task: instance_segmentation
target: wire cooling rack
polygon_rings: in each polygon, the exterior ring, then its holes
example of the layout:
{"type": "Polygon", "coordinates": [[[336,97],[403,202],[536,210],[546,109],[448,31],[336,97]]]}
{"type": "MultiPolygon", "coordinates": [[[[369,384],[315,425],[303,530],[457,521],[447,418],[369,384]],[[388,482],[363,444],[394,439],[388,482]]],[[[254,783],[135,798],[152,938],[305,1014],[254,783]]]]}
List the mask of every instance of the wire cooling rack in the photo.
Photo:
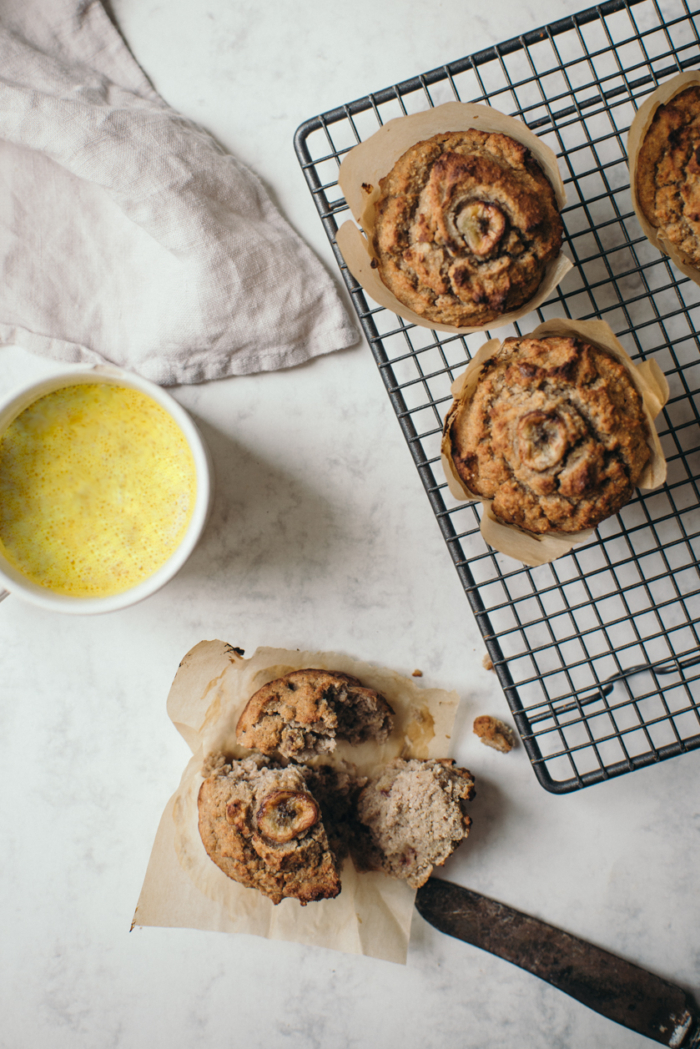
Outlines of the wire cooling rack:
{"type": "Polygon", "coordinates": [[[700,747],[699,573],[700,379],[700,288],[683,276],[643,237],[631,205],[625,142],[636,109],[661,81],[700,64],[700,39],[687,0],[614,0],[380,91],[304,122],[294,138],[297,154],[369,344],[539,781],[550,792],[565,793],[700,747]],[[525,121],[556,152],[567,189],[565,251],[576,265],[549,300],[519,324],[497,330],[498,338],[526,333],[548,317],[601,318],[608,322],[633,359],[655,359],[669,378],[671,397],[657,424],[669,469],[666,487],[636,498],[598,528],[594,539],[549,565],[531,569],[488,548],[479,531],[480,505],[455,501],[446,486],[439,459],[442,421],[451,403],[450,385],[488,335],[452,336],[411,325],[370,300],[349,273],[335,244],[338,216],[349,210],[336,181],[343,155],[389,119],[454,100],[484,102],[525,121]]]}

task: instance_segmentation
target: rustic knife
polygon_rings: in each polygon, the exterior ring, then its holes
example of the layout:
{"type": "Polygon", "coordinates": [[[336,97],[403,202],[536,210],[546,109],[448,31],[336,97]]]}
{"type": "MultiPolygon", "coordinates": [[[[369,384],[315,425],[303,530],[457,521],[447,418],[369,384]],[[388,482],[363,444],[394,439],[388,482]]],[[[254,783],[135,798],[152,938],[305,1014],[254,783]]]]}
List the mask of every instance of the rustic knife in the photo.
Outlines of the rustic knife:
{"type": "Polygon", "coordinates": [[[491,899],[449,882],[432,878],[417,891],[416,908],[424,919],[441,931],[488,951],[532,973],[604,1016],[673,1049],[700,1049],[700,1025],[696,1005],[681,988],[639,967],[565,932],[491,899]]]}

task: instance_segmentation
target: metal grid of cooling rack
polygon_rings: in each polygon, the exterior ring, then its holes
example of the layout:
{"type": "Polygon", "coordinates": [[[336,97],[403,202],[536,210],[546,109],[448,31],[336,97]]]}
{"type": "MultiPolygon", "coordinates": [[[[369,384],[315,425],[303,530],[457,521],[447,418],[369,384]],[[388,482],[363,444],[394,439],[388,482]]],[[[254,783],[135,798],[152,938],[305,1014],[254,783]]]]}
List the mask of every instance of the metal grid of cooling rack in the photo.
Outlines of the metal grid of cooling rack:
{"type": "Polygon", "coordinates": [[[644,238],[631,208],[625,138],[637,107],[657,85],[680,71],[700,66],[700,38],[687,0],[614,0],[307,120],[296,132],[295,149],[394,409],[489,651],[527,752],[542,786],[555,793],[568,792],[700,747],[700,579],[698,568],[700,545],[700,344],[700,288],[677,272],[644,238]],[[636,498],[598,528],[595,539],[549,565],[530,569],[488,548],[479,532],[479,504],[459,503],[448,492],[439,462],[442,420],[451,402],[450,384],[489,335],[451,336],[410,325],[370,300],[348,272],[335,244],[337,219],[348,207],[337,184],[337,168],[346,153],[390,118],[452,100],[486,103],[524,120],[557,154],[567,190],[565,250],[576,264],[550,299],[517,325],[498,329],[498,338],[525,333],[550,316],[605,319],[634,359],[655,359],[668,377],[672,395],[657,424],[669,467],[667,486],[636,498]]]}

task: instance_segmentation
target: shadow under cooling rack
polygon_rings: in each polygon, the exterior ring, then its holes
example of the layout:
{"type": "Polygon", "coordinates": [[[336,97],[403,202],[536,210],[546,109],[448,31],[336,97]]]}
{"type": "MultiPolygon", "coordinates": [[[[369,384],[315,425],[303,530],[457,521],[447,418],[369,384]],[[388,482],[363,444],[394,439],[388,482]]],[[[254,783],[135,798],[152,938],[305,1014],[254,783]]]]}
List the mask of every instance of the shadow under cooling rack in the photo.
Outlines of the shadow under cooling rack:
{"type": "Polygon", "coordinates": [[[631,206],[625,142],[636,109],[657,85],[680,71],[700,66],[700,44],[693,16],[686,0],[614,0],[375,93],[306,121],[297,131],[294,147],[420,477],[486,643],[527,752],[541,785],[557,794],[571,791],[700,747],[699,577],[700,375],[700,287],[681,275],[643,236],[631,206]],[[517,325],[498,329],[499,338],[523,334],[550,317],[603,318],[635,360],[656,360],[670,381],[671,397],[657,423],[669,469],[666,487],[637,497],[598,528],[595,539],[549,565],[531,569],[487,547],[479,532],[479,505],[457,502],[448,492],[439,461],[442,420],[451,402],[450,384],[489,335],[451,336],[410,325],[370,300],[348,272],[335,243],[338,218],[349,210],[336,179],[343,156],[389,119],[454,100],[486,103],[521,119],[556,152],[567,190],[564,250],[576,264],[549,300],[517,325]]]}

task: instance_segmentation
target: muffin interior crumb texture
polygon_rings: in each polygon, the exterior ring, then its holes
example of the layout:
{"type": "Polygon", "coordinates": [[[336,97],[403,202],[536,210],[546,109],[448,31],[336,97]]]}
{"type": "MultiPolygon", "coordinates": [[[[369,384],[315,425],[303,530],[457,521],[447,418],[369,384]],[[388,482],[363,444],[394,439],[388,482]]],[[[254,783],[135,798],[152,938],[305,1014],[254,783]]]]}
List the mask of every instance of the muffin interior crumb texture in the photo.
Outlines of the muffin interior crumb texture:
{"type": "Polygon", "coordinates": [[[237,740],[240,745],[257,749],[268,755],[277,754],[287,758],[301,760],[333,752],[338,739],[357,745],[371,739],[377,742],[386,742],[393,725],[393,711],[385,698],[375,691],[364,687],[358,679],[344,673],[309,668],[292,672],[265,685],[252,696],[241,715],[237,727],[237,740]]]}
{"type": "Polygon", "coordinates": [[[666,238],[696,267],[700,267],[700,85],[694,85],[683,91],[657,110],[637,156],[636,179],[638,201],[649,223],[663,231],[666,238]]]}
{"type": "Polygon", "coordinates": [[[574,533],[596,525],[619,510],[629,500],[650,459],[649,428],[643,402],[624,365],[608,353],[577,338],[557,337],[538,339],[525,337],[507,339],[496,354],[484,363],[474,394],[455,403],[445,425],[454,469],[471,492],[493,500],[492,509],[498,519],[539,534],[551,531],[574,533]]]}
{"type": "Polygon", "coordinates": [[[534,296],[543,278],[547,263],[559,256],[563,229],[552,185],[528,149],[507,135],[472,130],[438,134],[411,147],[380,182],[381,193],[375,205],[374,252],[380,278],[401,303],[428,320],[460,327],[484,326],[506,312],[518,309],[534,296]]]}
{"type": "Polygon", "coordinates": [[[378,870],[406,881],[415,889],[426,883],[435,865],[442,865],[468,834],[471,820],[464,812],[463,803],[474,796],[474,782],[468,770],[455,767],[454,762],[448,759],[409,760],[397,759],[374,776],[360,794],[357,806],[359,826],[354,840],[353,855],[359,868],[378,870]]]}

